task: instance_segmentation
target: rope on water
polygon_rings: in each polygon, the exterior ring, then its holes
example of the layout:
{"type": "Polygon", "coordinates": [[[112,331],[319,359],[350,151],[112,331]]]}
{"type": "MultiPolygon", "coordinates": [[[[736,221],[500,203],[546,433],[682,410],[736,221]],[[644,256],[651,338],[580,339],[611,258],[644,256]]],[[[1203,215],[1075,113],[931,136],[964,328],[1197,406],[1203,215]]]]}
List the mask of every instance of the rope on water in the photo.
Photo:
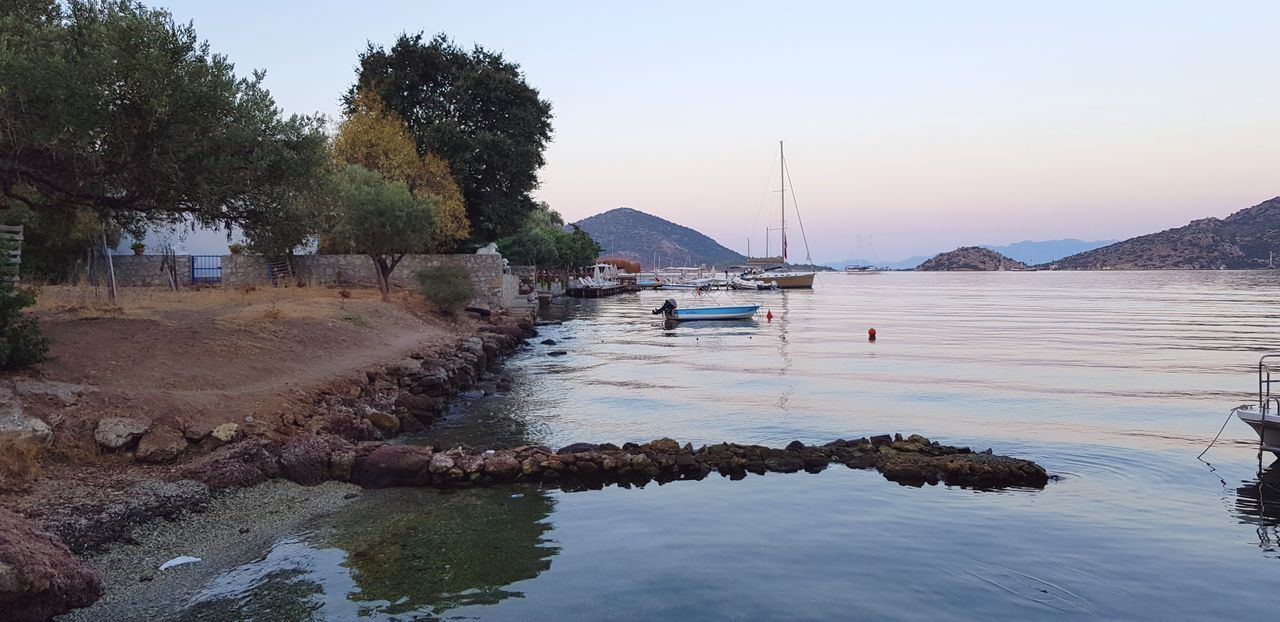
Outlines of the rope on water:
{"type": "Polygon", "coordinates": [[[1209,444],[1196,458],[1199,459],[1212,448],[1221,435],[1227,425],[1230,421],[1232,416],[1236,414],[1240,407],[1237,407],[1230,410],[1226,419],[1218,432],[1209,444]]]}

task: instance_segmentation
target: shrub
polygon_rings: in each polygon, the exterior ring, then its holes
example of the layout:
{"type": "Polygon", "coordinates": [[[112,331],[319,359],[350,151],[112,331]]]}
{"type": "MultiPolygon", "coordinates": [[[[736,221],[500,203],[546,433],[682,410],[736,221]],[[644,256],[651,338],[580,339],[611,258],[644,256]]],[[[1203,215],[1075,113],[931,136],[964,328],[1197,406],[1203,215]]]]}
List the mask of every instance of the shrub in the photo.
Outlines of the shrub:
{"type": "Polygon", "coordinates": [[[422,290],[424,297],[443,313],[453,315],[466,306],[475,297],[475,288],[468,270],[455,266],[440,266],[426,269],[415,273],[422,290]]]}
{"type": "MultiPolygon", "coordinates": [[[[24,308],[34,304],[34,296],[30,290],[17,288],[10,279],[10,270],[0,270],[0,369],[18,369],[28,367],[45,360],[48,351],[49,339],[41,333],[37,320],[33,316],[20,312],[24,308]]],[[[1,252],[4,245],[0,245],[1,252]]]]}

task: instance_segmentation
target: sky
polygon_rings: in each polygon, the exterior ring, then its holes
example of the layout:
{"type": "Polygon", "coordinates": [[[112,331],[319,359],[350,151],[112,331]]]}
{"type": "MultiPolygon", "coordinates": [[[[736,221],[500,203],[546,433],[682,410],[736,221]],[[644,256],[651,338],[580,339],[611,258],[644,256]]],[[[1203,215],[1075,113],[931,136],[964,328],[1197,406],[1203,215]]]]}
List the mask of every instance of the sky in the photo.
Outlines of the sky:
{"type": "Polygon", "coordinates": [[[1196,218],[1222,217],[1280,194],[1280,86],[1274,30],[1280,22],[1280,2],[1077,1],[1068,3],[979,1],[969,2],[380,2],[155,0],[236,64],[238,73],[266,69],[266,83],[284,112],[339,115],[339,97],[355,80],[358,54],[370,43],[389,46],[401,32],[446,33],[464,46],[479,44],[521,65],[528,83],[554,106],[554,132],[536,195],[572,221],[617,207],[632,207],[696,229],[739,251],[762,254],[767,228],[779,225],[777,143],[784,142],[804,235],[797,231],[795,211],[788,214],[791,257],[804,256],[804,237],[817,262],[859,257],[887,262],[968,245],[1065,238],[1120,239],[1182,225],[1196,218]]]}

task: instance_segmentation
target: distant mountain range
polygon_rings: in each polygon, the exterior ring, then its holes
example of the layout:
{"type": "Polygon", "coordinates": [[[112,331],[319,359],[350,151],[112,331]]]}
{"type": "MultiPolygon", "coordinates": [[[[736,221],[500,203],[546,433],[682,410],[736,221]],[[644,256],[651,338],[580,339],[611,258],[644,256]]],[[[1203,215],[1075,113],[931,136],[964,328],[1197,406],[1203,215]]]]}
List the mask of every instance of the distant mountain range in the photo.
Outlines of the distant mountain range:
{"type": "Polygon", "coordinates": [[[1209,218],[1193,221],[1185,226],[1134,238],[1064,258],[1055,262],[1059,269],[1252,269],[1268,267],[1272,251],[1280,256],[1280,196],[1251,207],[1241,210],[1223,219],[1209,218]]]}
{"type": "Polygon", "coordinates": [[[647,269],[653,268],[655,260],[662,266],[709,265],[724,267],[744,264],[745,257],[697,231],[631,208],[616,208],[574,223],[590,235],[604,250],[604,254],[640,262],[647,269]]]}

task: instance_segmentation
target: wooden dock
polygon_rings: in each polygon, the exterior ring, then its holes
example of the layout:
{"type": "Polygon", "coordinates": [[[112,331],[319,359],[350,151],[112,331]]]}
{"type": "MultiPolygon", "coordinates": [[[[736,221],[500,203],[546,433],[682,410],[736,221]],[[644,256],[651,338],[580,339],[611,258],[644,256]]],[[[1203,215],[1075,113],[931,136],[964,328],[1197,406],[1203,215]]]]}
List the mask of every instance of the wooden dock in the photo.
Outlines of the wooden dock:
{"type": "Polygon", "coordinates": [[[617,284],[606,287],[572,287],[566,290],[566,295],[576,298],[601,298],[638,290],[634,285],[617,284]]]}

